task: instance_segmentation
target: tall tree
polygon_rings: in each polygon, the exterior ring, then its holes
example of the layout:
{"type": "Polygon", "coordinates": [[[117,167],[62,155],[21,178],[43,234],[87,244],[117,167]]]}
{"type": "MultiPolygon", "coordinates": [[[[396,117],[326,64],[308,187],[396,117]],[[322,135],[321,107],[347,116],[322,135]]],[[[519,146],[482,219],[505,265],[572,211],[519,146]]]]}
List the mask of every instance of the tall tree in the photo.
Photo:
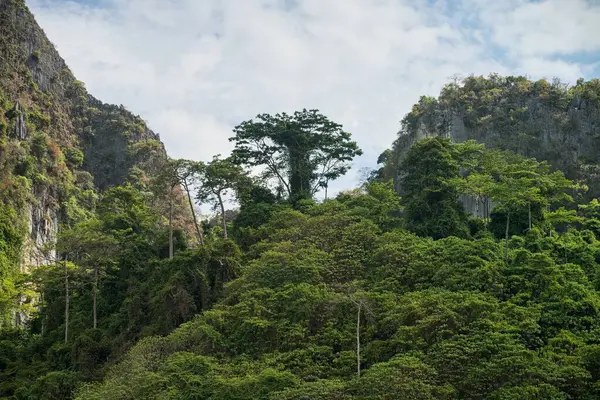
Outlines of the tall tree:
{"type": "Polygon", "coordinates": [[[63,262],[64,268],[65,292],[65,316],[64,318],[65,322],[64,339],[65,344],[68,342],[69,320],[70,296],[69,289],[69,277],[67,261],[67,257],[66,254],[63,262]]]}
{"type": "Polygon", "coordinates": [[[361,315],[369,314],[373,317],[372,305],[369,299],[364,292],[362,292],[351,285],[346,295],[349,300],[356,306],[356,354],[357,376],[361,377],[361,315]]]}
{"type": "Polygon", "coordinates": [[[540,194],[539,188],[531,186],[530,180],[526,177],[504,176],[501,181],[494,185],[492,191],[492,198],[500,204],[503,208],[506,216],[505,235],[505,258],[508,259],[508,247],[510,228],[510,223],[511,215],[515,215],[520,209],[530,206],[531,202],[538,201],[542,198],[540,194]]]}
{"type": "Polygon", "coordinates": [[[175,203],[175,196],[174,192],[176,187],[180,185],[178,177],[176,173],[175,162],[170,159],[166,166],[154,179],[152,188],[157,197],[162,199],[166,196],[168,200],[168,218],[169,244],[169,258],[172,259],[174,254],[173,232],[174,228],[173,224],[175,203]]]}
{"type": "Polygon", "coordinates": [[[465,236],[469,233],[463,207],[458,201],[458,193],[455,182],[459,175],[459,165],[450,140],[437,137],[420,141],[411,147],[402,163],[401,168],[403,174],[400,184],[402,195],[401,203],[404,207],[406,224],[408,229],[420,235],[436,238],[451,236],[465,236]]]}
{"type": "Polygon", "coordinates": [[[257,115],[255,119],[245,121],[234,128],[235,136],[229,139],[235,142],[234,156],[237,161],[249,166],[265,166],[265,178],[275,178],[291,198],[309,197],[316,193],[320,188],[327,187],[329,182],[346,173],[350,167],[349,163],[355,156],[363,154],[356,143],[350,140],[351,135],[343,130],[341,125],[330,120],[317,110],[304,109],[291,115],[284,113],[274,115],[264,114],[257,115]]]}
{"type": "MultiPolygon", "coordinates": [[[[117,249],[118,244],[115,238],[103,232],[101,221],[93,219],[78,224],[72,228],[61,233],[59,237],[57,248],[63,251],[67,251],[73,255],[73,261],[92,272],[92,302],[93,328],[97,329],[97,300],[100,281],[105,274],[108,266],[114,263],[113,259],[117,249]]],[[[65,283],[66,291],[68,294],[68,277],[66,267],[66,256],[65,259],[65,283]]],[[[66,313],[68,316],[68,308],[66,313]]]]}
{"type": "MultiPolygon", "coordinates": [[[[191,194],[192,192],[192,186],[197,182],[205,167],[204,163],[181,159],[176,159],[169,162],[167,174],[175,185],[181,185],[186,193],[190,208],[194,225],[200,245],[204,244],[203,234],[197,219],[191,194]]],[[[172,236],[172,229],[170,232],[170,239],[172,236]]],[[[170,248],[172,245],[172,238],[170,243],[170,248]]],[[[172,196],[172,190],[169,195],[172,196]]]]}
{"type": "Polygon", "coordinates": [[[203,235],[197,220],[192,199],[192,187],[197,181],[204,168],[204,163],[181,159],[170,159],[161,171],[155,177],[153,181],[153,192],[161,199],[167,198],[168,204],[169,253],[169,258],[173,258],[174,248],[174,222],[177,199],[177,195],[181,189],[185,192],[189,205],[198,240],[201,245],[203,244],[203,235]]]}
{"type": "Polygon", "coordinates": [[[199,180],[199,186],[196,198],[199,202],[209,202],[220,209],[224,238],[227,238],[227,225],[224,202],[224,198],[230,190],[237,189],[237,182],[241,180],[244,175],[242,168],[233,162],[231,158],[220,159],[220,155],[216,155],[211,162],[206,165],[202,174],[199,180]]]}

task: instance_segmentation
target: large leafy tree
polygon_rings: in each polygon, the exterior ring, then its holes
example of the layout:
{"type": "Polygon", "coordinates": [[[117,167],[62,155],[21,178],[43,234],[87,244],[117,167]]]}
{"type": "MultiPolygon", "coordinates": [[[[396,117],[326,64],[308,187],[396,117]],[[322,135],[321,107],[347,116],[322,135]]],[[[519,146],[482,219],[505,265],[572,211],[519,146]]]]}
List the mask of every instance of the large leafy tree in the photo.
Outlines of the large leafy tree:
{"type": "MultiPolygon", "coordinates": [[[[559,171],[552,172],[549,165],[545,162],[538,162],[534,159],[529,159],[513,153],[508,153],[495,150],[488,150],[483,155],[480,166],[480,172],[474,175],[478,180],[479,188],[498,205],[498,209],[494,212],[494,216],[503,215],[505,220],[504,234],[505,238],[506,253],[512,223],[511,219],[521,215],[525,216],[524,226],[528,230],[532,229],[534,221],[534,214],[538,215],[539,219],[543,218],[543,211],[552,205],[564,201],[569,202],[574,201],[567,191],[578,188],[559,171]]],[[[472,184],[477,181],[471,180],[472,184]]]]}
{"type": "Polygon", "coordinates": [[[449,140],[436,137],[418,142],[411,147],[402,163],[401,168],[403,174],[400,184],[407,228],[420,235],[436,238],[451,236],[466,236],[468,232],[465,213],[462,206],[458,200],[458,193],[455,183],[456,179],[459,175],[459,164],[457,160],[458,156],[449,140]]]}
{"type": "Polygon", "coordinates": [[[343,130],[341,125],[332,121],[317,110],[308,110],[304,109],[291,115],[283,113],[273,115],[261,114],[254,119],[243,122],[234,128],[235,136],[229,139],[235,142],[234,157],[240,162],[249,166],[265,167],[265,178],[275,178],[290,198],[310,197],[322,188],[326,188],[329,182],[346,173],[350,167],[349,163],[355,156],[363,154],[355,142],[351,140],[351,134],[343,130]]]}

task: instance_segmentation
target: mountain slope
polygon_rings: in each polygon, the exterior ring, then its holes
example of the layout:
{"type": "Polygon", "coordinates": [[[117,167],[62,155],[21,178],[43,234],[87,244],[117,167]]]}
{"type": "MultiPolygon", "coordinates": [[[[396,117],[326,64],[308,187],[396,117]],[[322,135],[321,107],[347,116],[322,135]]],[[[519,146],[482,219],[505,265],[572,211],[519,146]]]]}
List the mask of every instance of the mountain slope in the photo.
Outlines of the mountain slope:
{"type": "Polygon", "coordinates": [[[158,135],[150,130],[141,118],[133,115],[123,107],[105,104],[88,94],[82,83],[76,79],[28,10],[23,0],[0,0],[0,125],[0,197],[6,214],[14,213],[20,217],[18,223],[7,226],[7,230],[15,229],[21,239],[11,253],[16,255],[6,263],[15,265],[17,256],[23,265],[44,263],[52,258],[52,254],[44,254],[39,250],[56,235],[59,223],[75,217],[71,214],[83,211],[74,209],[85,208],[93,192],[125,182],[132,173],[139,177],[157,170],[166,159],[166,153],[158,135]],[[71,205],[71,211],[64,205],[71,205]]]}
{"type": "Polygon", "coordinates": [[[470,77],[459,83],[452,83],[445,86],[437,99],[424,96],[403,119],[401,129],[392,147],[392,153],[384,170],[385,177],[398,179],[398,169],[403,156],[413,143],[423,138],[437,136],[446,137],[458,142],[474,139],[490,148],[506,149],[540,160],[548,160],[553,167],[562,171],[571,179],[585,182],[590,188],[589,197],[598,197],[600,193],[598,179],[600,175],[600,80],[578,81],[577,86],[569,87],[557,80],[550,82],[543,80],[534,82],[522,77],[505,77],[491,75],[487,77],[470,77]]]}

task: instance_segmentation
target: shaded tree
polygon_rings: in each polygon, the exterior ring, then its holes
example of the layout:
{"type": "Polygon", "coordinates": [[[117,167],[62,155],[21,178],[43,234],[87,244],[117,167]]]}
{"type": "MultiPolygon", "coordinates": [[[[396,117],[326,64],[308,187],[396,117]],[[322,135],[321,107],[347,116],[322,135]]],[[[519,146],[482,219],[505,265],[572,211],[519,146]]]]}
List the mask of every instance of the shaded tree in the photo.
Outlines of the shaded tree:
{"type": "Polygon", "coordinates": [[[458,201],[458,192],[454,181],[459,175],[459,165],[450,140],[435,137],[418,142],[411,147],[401,165],[403,175],[400,180],[401,197],[401,203],[404,207],[406,224],[408,229],[420,235],[438,238],[449,236],[468,236],[467,220],[462,206],[458,201]]]}
{"type": "MultiPolygon", "coordinates": [[[[97,329],[97,299],[100,281],[106,273],[107,266],[114,264],[114,259],[118,246],[117,240],[113,237],[103,232],[101,221],[93,219],[78,224],[72,228],[61,233],[58,239],[57,248],[59,251],[68,252],[72,255],[72,261],[92,271],[92,295],[93,303],[92,307],[93,319],[93,329],[97,329]]],[[[68,279],[65,254],[65,286],[68,293],[68,279]]],[[[67,305],[68,303],[68,295],[67,293],[67,305]]]]}
{"type": "Polygon", "coordinates": [[[161,179],[169,188],[169,194],[170,210],[169,214],[170,240],[169,249],[172,258],[172,236],[173,198],[173,190],[177,185],[181,185],[186,194],[199,244],[204,246],[204,239],[202,230],[197,219],[192,198],[193,185],[197,182],[203,172],[205,167],[204,163],[181,159],[171,159],[164,171],[161,179]]]}
{"type": "Polygon", "coordinates": [[[505,216],[505,252],[508,257],[508,241],[510,232],[511,216],[522,214],[527,214],[527,230],[531,229],[533,225],[533,209],[538,210],[537,214],[543,218],[543,211],[553,204],[563,201],[572,202],[572,197],[567,193],[567,189],[573,189],[577,187],[559,171],[551,172],[550,167],[546,162],[538,162],[533,159],[528,159],[513,153],[504,153],[496,151],[489,151],[486,156],[488,157],[485,167],[493,178],[493,182],[486,181],[490,197],[499,204],[505,216]]]}

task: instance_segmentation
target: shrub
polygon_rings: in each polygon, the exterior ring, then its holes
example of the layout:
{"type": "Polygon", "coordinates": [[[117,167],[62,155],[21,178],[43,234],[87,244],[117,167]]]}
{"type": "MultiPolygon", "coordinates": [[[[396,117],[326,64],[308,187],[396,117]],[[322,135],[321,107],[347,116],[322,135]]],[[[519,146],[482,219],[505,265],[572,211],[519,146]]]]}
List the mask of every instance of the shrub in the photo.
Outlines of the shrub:
{"type": "Polygon", "coordinates": [[[83,164],[84,158],[82,151],[77,148],[73,147],[67,149],[65,153],[67,163],[70,167],[75,168],[79,167],[83,164]]]}

